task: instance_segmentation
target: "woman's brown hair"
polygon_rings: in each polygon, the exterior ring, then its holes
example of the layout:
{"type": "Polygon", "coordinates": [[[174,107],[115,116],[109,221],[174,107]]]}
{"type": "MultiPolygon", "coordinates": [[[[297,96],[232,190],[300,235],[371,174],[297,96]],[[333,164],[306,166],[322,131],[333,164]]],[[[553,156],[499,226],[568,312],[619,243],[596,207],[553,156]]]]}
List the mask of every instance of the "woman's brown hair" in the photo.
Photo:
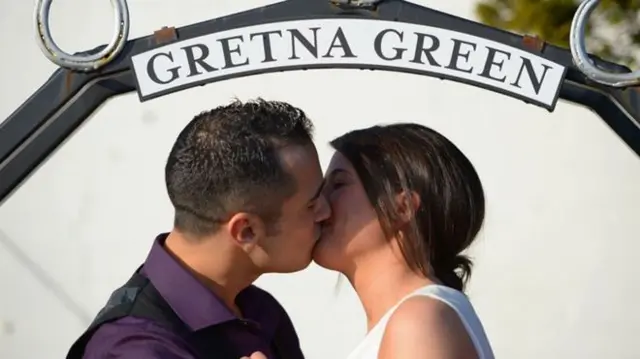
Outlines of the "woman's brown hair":
{"type": "Polygon", "coordinates": [[[332,141],[331,145],[351,162],[388,237],[398,236],[402,253],[409,267],[427,276],[434,275],[445,285],[462,291],[471,274],[472,261],[461,253],[470,246],[483,224],[485,213],[485,201],[483,188],[477,172],[466,156],[449,140],[434,130],[418,124],[393,124],[352,131],[332,141]],[[401,230],[393,227],[398,221],[398,212],[396,196],[402,193],[416,193],[420,199],[418,208],[413,209],[414,214],[409,226],[401,230]]]}

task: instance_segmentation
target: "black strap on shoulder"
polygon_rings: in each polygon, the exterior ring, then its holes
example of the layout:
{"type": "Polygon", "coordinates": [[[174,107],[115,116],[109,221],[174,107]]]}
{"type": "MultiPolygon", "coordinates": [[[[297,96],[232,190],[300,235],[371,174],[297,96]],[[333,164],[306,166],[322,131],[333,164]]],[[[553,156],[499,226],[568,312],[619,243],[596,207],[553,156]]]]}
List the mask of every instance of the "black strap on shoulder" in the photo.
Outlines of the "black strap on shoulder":
{"type": "MultiPolygon", "coordinates": [[[[126,317],[133,317],[147,319],[167,328],[173,332],[181,336],[191,343],[200,356],[210,359],[237,358],[229,353],[225,344],[216,340],[224,337],[218,332],[224,328],[216,326],[192,333],[147,278],[137,271],[126,284],[113,292],[106,304],[86,330],[71,347],[65,359],[82,359],[87,345],[97,330],[104,324],[126,317]]],[[[271,344],[277,358],[282,359],[296,357],[300,355],[291,356],[285,351],[289,348],[285,345],[288,338],[279,337],[277,333],[271,344]]]]}
{"type": "Polygon", "coordinates": [[[283,333],[281,331],[277,330],[275,331],[271,347],[276,358],[283,359],[293,358],[297,358],[300,356],[299,353],[290,353],[290,349],[291,350],[295,349],[289,345],[285,345],[290,338],[283,337],[283,333]]]}
{"type": "Polygon", "coordinates": [[[113,292],[104,308],[98,314],[89,327],[72,346],[67,355],[66,359],[82,359],[86,346],[99,327],[107,323],[112,322],[127,316],[148,319],[168,328],[180,335],[186,335],[188,330],[183,322],[175,313],[158,292],[148,279],[137,271],[129,280],[125,285],[113,292]]]}

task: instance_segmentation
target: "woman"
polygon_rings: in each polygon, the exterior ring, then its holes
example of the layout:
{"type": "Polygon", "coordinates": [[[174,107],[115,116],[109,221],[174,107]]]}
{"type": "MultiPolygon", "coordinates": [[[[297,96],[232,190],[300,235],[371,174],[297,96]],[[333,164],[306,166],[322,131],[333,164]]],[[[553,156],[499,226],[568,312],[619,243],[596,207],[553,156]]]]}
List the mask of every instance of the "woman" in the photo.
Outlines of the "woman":
{"type": "Polygon", "coordinates": [[[333,211],[332,219],[328,222],[314,251],[314,259],[320,266],[343,273],[350,281],[362,302],[367,318],[368,334],[348,359],[493,359],[493,353],[482,326],[471,304],[462,291],[471,271],[471,261],[461,253],[472,243],[483,223],[485,211],[484,192],[479,178],[472,164],[456,146],[436,131],[417,124],[395,124],[352,131],[331,142],[336,151],[327,171],[325,192],[333,211]]]}

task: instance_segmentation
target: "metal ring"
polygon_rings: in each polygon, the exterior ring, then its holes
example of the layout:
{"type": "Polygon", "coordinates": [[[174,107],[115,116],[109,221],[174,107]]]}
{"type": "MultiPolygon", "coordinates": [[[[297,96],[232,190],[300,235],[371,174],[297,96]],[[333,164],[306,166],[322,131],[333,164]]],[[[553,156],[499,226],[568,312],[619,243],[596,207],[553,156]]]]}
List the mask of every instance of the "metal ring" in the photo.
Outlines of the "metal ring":
{"type": "Polygon", "coordinates": [[[107,46],[98,53],[94,54],[80,54],[74,55],[67,53],[60,49],[52,38],[49,26],[49,14],[52,0],[37,0],[34,14],[37,37],[37,42],[44,55],[52,62],[61,67],[84,72],[88,72],[99,69],[113,60],[123,49],[128,39],[130,24],[129,12],[126,0],[110,0],[114,11],[114,23],[115,31],[111,41],[107,46]]]}
{"type": "Polygon", "coordinates": [[[640,84],[640,71],[625,73],[614,73],[604,71],[598,68],[590,58],[586,51],[586,41],[585,30],[589,17],[601,0],[586,0],[581,3],[576,12],[573,19],[570,30],[570,47],[574,63],[580,71],[592,80],[598,83],[613,87],[623,88],[624,87],[636,86],[640,84]]]}

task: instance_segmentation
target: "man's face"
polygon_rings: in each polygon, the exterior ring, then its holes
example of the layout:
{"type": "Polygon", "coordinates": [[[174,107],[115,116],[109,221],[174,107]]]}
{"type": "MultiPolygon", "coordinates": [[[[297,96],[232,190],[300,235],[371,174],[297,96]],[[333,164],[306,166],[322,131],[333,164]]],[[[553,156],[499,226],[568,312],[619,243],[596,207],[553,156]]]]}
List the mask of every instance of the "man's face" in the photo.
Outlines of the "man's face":
{"type": "Polygon", "coordinates": [[[264,238],[259,245],[264,251],[268,258],[263,269],[266,272],[274,272],[283,273],[299,271],[305,268],[310,264],[312,251],[321,234],[321,223],[330,217],[331,211],[327,201],[322,193],[323,177],[315,145],[307,146],[290,146],[282,149],[281,153],[284,170],[292,176],[296,184],[295,193],[284,201],[281,210],[281,216],[273,225],[274,231],[264,238]]]}

